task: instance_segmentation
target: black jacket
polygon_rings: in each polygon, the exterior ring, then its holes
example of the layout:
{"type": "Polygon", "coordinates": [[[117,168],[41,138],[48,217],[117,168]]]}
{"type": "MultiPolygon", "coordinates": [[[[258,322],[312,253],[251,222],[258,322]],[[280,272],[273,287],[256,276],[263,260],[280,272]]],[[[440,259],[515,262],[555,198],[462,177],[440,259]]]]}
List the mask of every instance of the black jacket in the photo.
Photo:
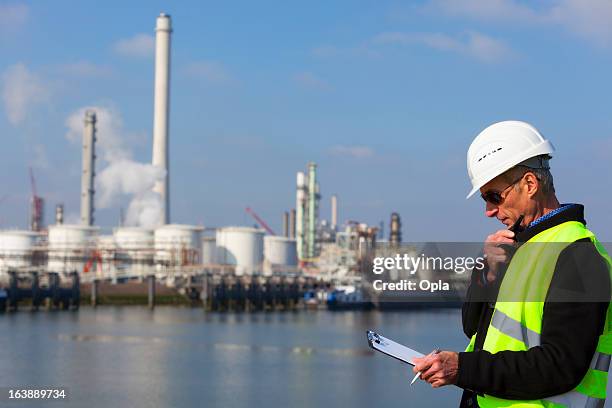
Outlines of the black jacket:
{"type": "MultiPolygon", "coordinates": [[[[474,395],[484,393],[506,399],[519,399],[524,400],[539,399],[570,391],[582,380],[589,366],[603,328],[610,297],[610,278],[606,263],[591,242],[587,239],[569,245],[559,256],[545,302],[540,341],[541,345],[525,351],[504,351],[492,354],[482,349],[487,330],[493,313],[494,300],[499,289],[499,282],[482,285],[483,271],[473,270],[472,279],[462,311],[463,329],[468,338],[477,333],[474,352],[459,352],[459,368],[457,385],[465,390],[461,407],[474,407],[474,395]],[[564,301],[560,298],[555,299],[557,293],[571,293],[575,294],[575,302],[564,301]],[[591,292],[596,289],[596,296],[591,292]]],[[[578,221],[586,224],[583,205],[573,205],[532,227],[516,234],[517,243],[525,242],[540,232],[567,221],[578,221]]]]}

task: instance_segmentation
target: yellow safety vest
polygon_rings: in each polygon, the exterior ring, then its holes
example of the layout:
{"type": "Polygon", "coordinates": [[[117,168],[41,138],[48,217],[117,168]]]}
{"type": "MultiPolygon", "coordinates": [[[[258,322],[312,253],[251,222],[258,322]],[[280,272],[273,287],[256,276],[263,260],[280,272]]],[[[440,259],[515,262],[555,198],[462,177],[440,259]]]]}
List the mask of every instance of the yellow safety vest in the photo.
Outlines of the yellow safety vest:
{"type": "MultiPolygon", "coordinates": [[[[540,344],[544,303],[559,254],[570,244],[581,239],[589,238],[594,244],[597,250],[607,263],[610,272],[612,260],[592,232],[581,223],[576,221],[569,221],[550,228],[534,236],[518,249],[512,258],[501,284],[497,300],[484,342],[483,349],[492,353],[503,351],[525,351],[540,344]],[[530,245],[530,243],[551,243],[551,245],[541,244],[530,245]],[[524,301],[511,301],[521,299],[524,301]]],[[[612,303],[608,308],[605,324],[589,369],[577,387],[570,392],[537,400],[507,400],[488,395],[477,397],[480,407],[519,407],[523,408],[542,407],[604,407],[608,374],[612,352],[612,303]]],[[[474,335],[465,351],[473,351],[476,335],[474,335]]]]}

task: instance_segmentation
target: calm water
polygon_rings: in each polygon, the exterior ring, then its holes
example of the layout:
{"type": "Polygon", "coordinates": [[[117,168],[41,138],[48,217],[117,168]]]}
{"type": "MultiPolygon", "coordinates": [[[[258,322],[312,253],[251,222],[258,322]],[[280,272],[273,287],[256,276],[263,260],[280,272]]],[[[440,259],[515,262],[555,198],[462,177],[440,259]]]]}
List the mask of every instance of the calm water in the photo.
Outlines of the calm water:
{"type": "MultiPolygon", "coordinates": [[[[187,407],[203,406],[234,407],[258,406],[301,407],[313,406],[326,407],[428,407],[456,406],[461,392],[455,387],[433,390],[423,382],[408,386],[412,376],[408,366],[368,349],[364,333],[371,328],[427,352],[436,346],[447,349],[462,350],[466,342],[460,329],[460,314],[459,310],[380,313],[376,312],[317,312],[234,314],[206,313],[199,309],[160,307],[153,311],[135,307],[102,307],[97,309],[83,308],[77,312],[28,312],[0,315],[0,386],[63,386],[69,388],[70,400],[43,406],[105,407],[187,407]]],[[[0,403],[7,406],[25,406],[17,403],[0,403]]]]}

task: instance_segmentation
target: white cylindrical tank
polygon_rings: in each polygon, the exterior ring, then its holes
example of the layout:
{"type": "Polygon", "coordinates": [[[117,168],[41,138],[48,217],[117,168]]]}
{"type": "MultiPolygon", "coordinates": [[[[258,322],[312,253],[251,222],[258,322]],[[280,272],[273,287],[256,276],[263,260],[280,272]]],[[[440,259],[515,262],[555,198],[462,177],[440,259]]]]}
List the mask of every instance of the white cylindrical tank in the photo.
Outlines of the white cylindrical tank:
{"type": "Polygon", "coordinates": [[[114,266],[116,247],[115,239],[113,235],[101,235],[97,237],[97,250],[102,262],[101,268],[104,274],[114,273],[114,266]]]}
{"type": "Polygon", "coordinates": [[[27,267],[33,265],[33,257],[34,247],[38,244],[40,236],[38,233],[20,230],[4,230],[0,232],[0,274],[6,273],[10,269],[27,267]]]}
{"type": "Polygon", "coordinates": [[[217,250],[216,241],[216,237],[202,237],[201,264],[213,264],[217,263],[217,258],[216,254],[217,250]]]}
{"type": "Polygon", "coordinates": [[[121,270],[130,273],[145,273],[152,267],[154,259],[154,232],[152,229],[136,227],[120,227],[114,229],[113,232],[117,250],[116,255],[118,266],[121,270]]]}
{"type": "Polygon", "coordinates": [[[90,226],[80,225],[60,224],[62,225],[49,225],[48,230],[48,268],[50,272],[67,273],[74,271],[83,273],[85,266],[92,256],[96,245],[95,238],[95,234],[99,228],[90,226]]]}
{"type": "Polygon", "coordinates": [[[236,265],[236,274],[258,274],[262,272],[263,254],[263,238],[264,232],[259,229],[247,227],[225,227],[217,230],[216,236],[217,252],[217,259],[219,264],[236,265]]]}
{"type": "Polygon", "coordinates": [[[198,226],[175,224],[168,224],[157,228],[154,233],[155,262],[162,265],[173,266],[191,265],[200,263],[201,239],[201,234],[203,227],[198,226]]]}
{"type": "Polygon", "coordinates": [[[264,257],[266,261],[272,265],[293,266],[297,266],[297,258],[296,243],[295,239],[291,239],[283,236],[264,236],[264,257]]]}

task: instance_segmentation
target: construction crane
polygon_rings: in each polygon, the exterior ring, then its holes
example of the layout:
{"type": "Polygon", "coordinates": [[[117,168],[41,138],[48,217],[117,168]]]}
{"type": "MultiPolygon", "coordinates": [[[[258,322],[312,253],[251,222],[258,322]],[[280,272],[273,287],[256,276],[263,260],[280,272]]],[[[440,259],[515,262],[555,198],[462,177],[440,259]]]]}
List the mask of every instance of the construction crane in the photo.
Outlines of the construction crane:
{"type": "Polygon", "coordinates": [[[32,231],[39,231],[42,229],[43,215],[43,204],[44,202],[42,197],[38,196],[36,189],[36,184],[32,168],[30,165],[29,170],[32,196],[31,199],[31,212],[30,227],[32,231]]]}
{"type": "Polygon", "coordinates": [[[265,229],[268,234],[272,235],[276,235],[272,229],[264,222],[250,207],[246,207],[246,212],[253,217],[258,224],[263,228],[265,229]]]}

